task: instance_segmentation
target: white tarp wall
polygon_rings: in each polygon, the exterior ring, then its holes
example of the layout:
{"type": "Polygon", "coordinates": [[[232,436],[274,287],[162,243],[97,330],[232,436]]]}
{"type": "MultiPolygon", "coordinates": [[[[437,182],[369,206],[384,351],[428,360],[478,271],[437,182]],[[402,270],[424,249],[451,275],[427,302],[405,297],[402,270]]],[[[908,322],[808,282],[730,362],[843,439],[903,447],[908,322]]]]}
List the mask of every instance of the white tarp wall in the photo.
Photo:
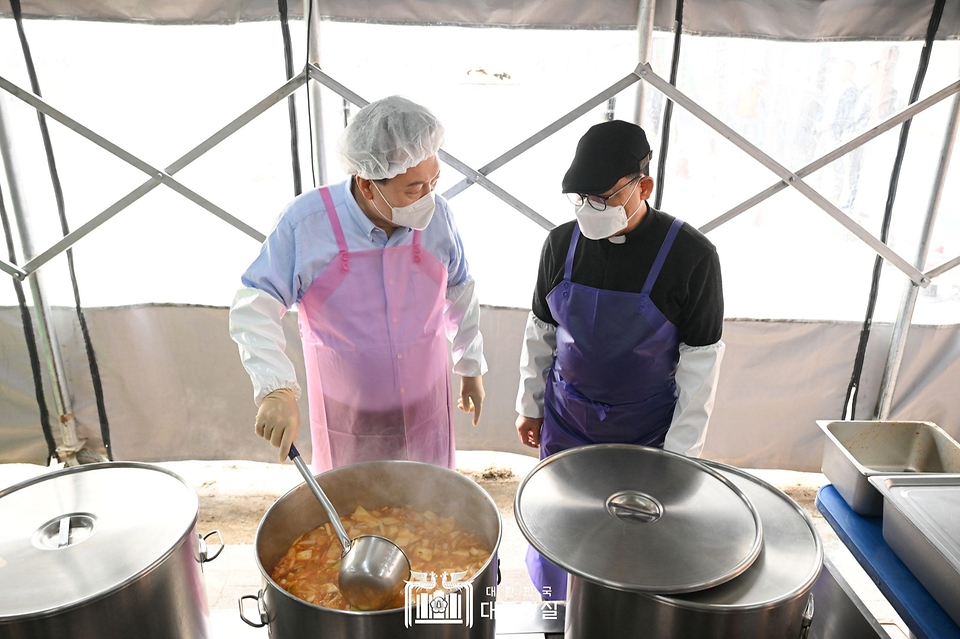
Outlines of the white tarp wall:
{"type": "MultiPolygon", "coordinates": [[[[242,271],[257,253],[258,244],[170,190],[158,188],[73,246],[79,288],[101,372],[116,459],[233,458],[272,459],[272,452],[253,436],[251,389],[226,330],[226,311],[242,271]]],[[[818,418],[839,418],[864,313],[874,253],[803,197],[787,190],[708,235],[720,251],[724,275],[728,350],[706,455],[741,465],[813,469],[819,465],[818,418]]],[[[813,28],[833,29],[827,41],[769,40],[810,36],[774,30],[809,22],[753,12],[753,19],[687,2],[686,29],[723,34],[735,23],[764,38],[684,36],[677,87],[780,162],[796,169],[906,107],[930,10],[926,3],[885,3],[886,11],[851,1],[796,3],[799,13],[817,10],[813,28]],[[838,108],[848,90],[857,95],[853,111],[838,108]],[[862,11],[876,19],[841,21],[862,11]]],[[[447,151],[477,168],[632,70],[637,60],[637,34],[619,13],[598,20],[610,31],[541,30],[323,22],[320,35],[322,69],[368,100],[400,92],[431,107],[448,127],[447,151]]],[[[28,19],[25,24],[45,99],[105,138],[162,167],[283,83],[281,30],[274,20],[210,26],[28,19]]],[[[475,431],[458,421],[460,447],[522,451],[513,432],[516,365],[524,317],[528,309],[544,230],[475,185],[451,201],[484,306],[482,325],[491,366],[483,424],[475,431]]],[[[293,193],[286,104],[279,104],[177,175],[182,182],[264,234],[293,193]]],[[[698,227],[777,181],[776,177],[680,108],[674,109],[663,209],[698,227]]],[[[922,292],[901,371],[891,417],[934,421],[960,435],[960,412],[945,390],[958,387],[960,280],[955,269],[922,292]]],[[[14,287],[0,284],[0,427],[0,461],[43,461],[46,455],[14,287]]],[[[48,118],[71,227],[75,229],[144,181],[141,173],[48,118]]],[[[490,176],[493,180],[556,224],[573,218],[558,185],[580,134],[607,115],[602,105],[490,176]]],[[[899,129],[808,178],[812,186],[878,236],[899,129]]],[[[915,118],[894,211],[890,246],[913,262],[951,104],[949,100],[915,118]]],[[[35,243],[44,249],[61,237],[34,110],[5,94],[0,99],[12,130],[35,243]]],[[[872,412],[905,276],[885,264],[857,412],[860,418],[872,412]]],[[[80,435],[96,441],[100,430],[75,312],[57,308],[57,323],[80,435]]],[[[935,227],[928,269],[960,253],[960,162],[953,162],[935,227]]],[[[960,78],[957,6],[949,3],[920,98],[960,78]]],[[[0,18],[0,76],[29,89],[13,19],[0,18]]],[[[333,180],[342,177],[332,148],[345,119],[343,100],[323,90],[326,165],[333,180]]],[[[50,304],[70,308],[73,297],[63,255],[43,267],[50,304]]],[[[112,6],[24,2],[26,16],[89,10],[94,17],[121,21],[112,6]]],[[[219,3],[208,13],[216,21],[273,17],[276,7],[244,2],[246,16],[219,3]]],[[[647,87],[649,132],[657,163],[663,99],[647,87]]],[[[654,33],[652,66],[668,76],[673,34],[654,33]]],[[[134,18],[188,21],[179,3],[151,3],[152,16],[130,9],[134,18]]],[[[310,187],[305,92],[298,99],[305,188],[310,187]]],[[[429,21],[425,3],[385,4],[382,20],[394,18],[390,11],[429,21]]],[[[292,22],[295,70],[305,61],[303,23],[292,22]]],[[[612,115],[632,120],[635,91],[620,93],[612,115]]],[[[328,14],[349,20],[352,3],[327,3],[328,14]]],[[[584,24],[580,3],[560,4],[571,12],[564,25],[584,24]]],[[[672,5],[658,2],[657,25],[672,23],[672,5]]],[[[440,192],[462,178],[445,166],[440,192]]],[[[288,351],[299,361],[295,326],[290,324],[288,351]]],[[[468,6],[446,23],[476,21],[468,6]]],[[[495,22],[504,8],[491,3],[486,14],[495,22]]]]}
{"type": "MultiPolygon", "coordinates": [[[[274,462],[276,453],[252,432],[255,413],[245,372],[235,361],[235,346],[226,334],[227,311],[221,308],[148,306],[92,309],[87,317],[101,364],[115,459],[150,461],[190,459],[246,459],[274,462]]],[[[850,372],[850,353],[856,352],[859,324],[843,322],[770,322],[729,319],[723,328],[727,352],[704,456],[743,467],[819,471],[823,437],[814,420],[838,418],[850,372]]],[[[482,321],[491,372],[484,378],[488,399],[480,426],[474,428],[459,411],[456,416],[458,448],[533,454],[515,437],[513,400],[519,378],[516,366],[527,312],[517,309],[483,308],[482,321]]],[[[960,330],[956,327],[915,326],[901,370],[893,418],[934,421],[960,439],[955,395],[960,379],[960,330]]],[[[16,309],[0,310],[0,351],[3,355],[0,402],[4,405],[3,461],[45,462],[46,444],[38,434],[36,404],[16,309]]],[[[97,415],[74,314],[65,310],[57,313],[58,324],[70,349],[65,355],[77,400],[74,406],[82,436],[98,439],[97,415]]],[[[891,326],[880,325],[868,351],[858,414],[868,414],[876,397],[891,326]]],[[[288,345],[300,375],[303,371],[297,328],[292,314],[285,322],[288,345]]],[[[305,454],[311,449],[304,435],[297,444],[305,454]]]]}

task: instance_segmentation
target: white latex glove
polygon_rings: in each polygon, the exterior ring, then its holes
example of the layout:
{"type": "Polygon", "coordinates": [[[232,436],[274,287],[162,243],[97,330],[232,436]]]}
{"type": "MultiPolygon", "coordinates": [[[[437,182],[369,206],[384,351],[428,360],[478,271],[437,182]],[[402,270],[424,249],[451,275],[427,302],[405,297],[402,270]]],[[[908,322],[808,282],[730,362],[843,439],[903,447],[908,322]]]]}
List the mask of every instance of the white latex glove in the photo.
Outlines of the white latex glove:
{"type": "Polygon", "coordinates": [[[676,379],[679,395],[673,418],[664,443],[664,450],[698,458],[702,451],[715,398],[720,366],[725,348],[723,341],[719,341],[715,344],[699,347],[692,347],[680,343],[680,359],[676,375],[676,379]]]}
{"type": "Polygon", "coordinates": [[[479,377],[487,372],[487,365],[483,355],[483,340],[480,331],[480,309],[474,281],[470,280],[460,285],[447,288],[445,296],[448,303],[445,310],[445,325],[447,337],[451,344],[453,364],[453,372],[464,377],[479,377]]]}
{"type": "MultiPolygon", "coordinates": [[[[520,381],[516,409],[521,417],[543,418],[543,406],[547,372],[553,363],[556,349],[556,326],[540,321],[531,310],[526,325],[520,360],[520,381]]],[[[521,440],[526,443],[521,432],[521,440]]]]}
{"type": "Polygon", "coordinates": [[[291,445],[296,439],[300,424],[300,416],[296,395],[292,389],[284,388],[273,391],[264,398],[260,405],[255,424],[255,431],[257,435],[271,442],[272,446],[279,447],[279,462],[284,462],[288,455],[291,445]]]}
{"type": "Polygon", "coordinates": [[[229,315],[229,329],[231,337],[238,345],[242,363],[249,375],[254,387],[254,401],[258,406],[266,395],[280,388],[293,388],[296,398],[300,398],[301,390],[297,382],[294,366],[285,353],[285,340],[281,320],[287,309],[283,304],[264,291],[252,288],[242,288],[237,293],[229,315]]]}

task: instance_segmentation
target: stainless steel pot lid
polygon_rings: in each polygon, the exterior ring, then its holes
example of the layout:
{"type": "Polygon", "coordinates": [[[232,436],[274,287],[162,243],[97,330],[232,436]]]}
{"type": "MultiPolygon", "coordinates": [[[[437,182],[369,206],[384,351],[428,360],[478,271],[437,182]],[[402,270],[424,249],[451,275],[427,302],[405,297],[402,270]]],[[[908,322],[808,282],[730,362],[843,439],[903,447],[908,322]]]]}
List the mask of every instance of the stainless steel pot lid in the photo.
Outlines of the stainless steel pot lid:
{"type": "Polygon", "coordinates": [[[709,589],[686,594],[653,597],[684,608],[738,611],[773,606],[806,593],[820,574],[823,561],[822,543],[813,523],[801,507],[782,491],[745,471],[715,462],[703,462],[727,477],[744,492],[759,512],[763,526],[763,548],[754,563],[740,575],[730,581],[709,589]]]}
{"type": "Polygon", "coordinates": [[[162,561],[189,534],[193,534],[198,512],[198,499],[195,489],[178,476],[162,468],[146,464],[113,462],[68,468],[28,480],[0,492],[0,621],[52,613],[108,593],[132,581],[162,561]]]}
{"type": "Polygon", "coordinates": [[[543,556],[569,572],[599,584],[623,590],[663,594],[692,592],[721,584],[744,572],[756,558],[762,546],[762,528],[759,514],[741,490],[726,477],[695,460],[660,450],[630,445],[604,444],[566,450],[541,461],[520,484],[515,502],[516,519],[525,537],[543,556]]]}

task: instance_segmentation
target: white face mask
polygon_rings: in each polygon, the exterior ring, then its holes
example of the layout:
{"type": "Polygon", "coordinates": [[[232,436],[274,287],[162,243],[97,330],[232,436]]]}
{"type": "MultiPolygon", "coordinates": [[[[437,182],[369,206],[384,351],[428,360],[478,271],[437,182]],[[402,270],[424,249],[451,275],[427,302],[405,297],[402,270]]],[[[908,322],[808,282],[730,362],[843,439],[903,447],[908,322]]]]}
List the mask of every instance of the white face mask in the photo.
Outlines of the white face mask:
{"type": "Polygon", "coordinates": [[[396,225],[408,227],[415,230],[424,230],[431,220],[435,209],[435,198],[432,190],[412,204],[402,207],[393,207],[386,199],[374,181],[373,185],[384,200],[391,207],[392,219],[385,217],[374,201],[374,206],[379,214],[386,220],[396,225]]]}
{"type": "MultiPolygon", "coordinates": [[[[618,233],[627,227],[630,221],[641,209],[640,205],[635,212],[628,217],[623,206],[608,206],[602,211],[597,211],[586,202],[576,208],[576,215],[581,232],[587,238],[597,240],[608,238],[618,233]]],[[[627,199],[632,198],[633,190],[627,199]]]]}

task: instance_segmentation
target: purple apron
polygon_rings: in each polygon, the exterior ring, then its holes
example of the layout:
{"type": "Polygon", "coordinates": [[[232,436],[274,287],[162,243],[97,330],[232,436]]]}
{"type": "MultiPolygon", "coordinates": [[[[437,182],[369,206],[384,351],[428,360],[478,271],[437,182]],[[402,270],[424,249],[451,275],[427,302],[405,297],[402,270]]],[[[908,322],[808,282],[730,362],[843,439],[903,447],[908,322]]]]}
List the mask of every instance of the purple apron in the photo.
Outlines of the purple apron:
{"type": "MultiPolygon", "coordinates": [[[[553,367],[548,371],[544,405],[544,420],[540,436],[540,459],[570,448],[599,443],[625,443],[662,448],[674,411],[677,398],[675,375],[679,359],[679,339],[677,329],[650,300],[650,294],[683,221],[675,220],[668,231],[640,294],[599,289],[571,282],[573,264],[580,233],[579,226],[575,225],[565,263],[564,278],[547,296],[547,303],[557,324],[557,352],[553,367]]],[[[531,579],[544,599],[565,599],[567,573],[529,547],[526,562],[531,579]]]]}

